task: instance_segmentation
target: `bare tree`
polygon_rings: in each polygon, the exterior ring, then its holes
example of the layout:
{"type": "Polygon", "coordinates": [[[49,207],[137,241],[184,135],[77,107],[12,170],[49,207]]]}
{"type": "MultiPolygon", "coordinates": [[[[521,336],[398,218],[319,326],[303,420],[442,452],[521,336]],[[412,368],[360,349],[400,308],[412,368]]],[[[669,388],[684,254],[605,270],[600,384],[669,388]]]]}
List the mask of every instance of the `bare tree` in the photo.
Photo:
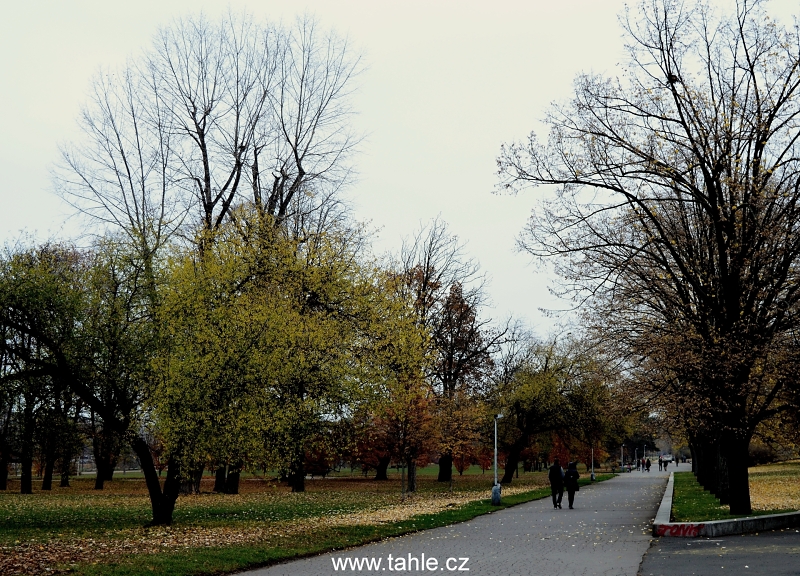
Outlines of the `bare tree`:
{"type": "Polygon", "coordinates": [[[322,33],[312,19],[299,19],[293,27],[255,24],[249,15],[230,15],[215,23],[201,17],[181,19],[158,33],[149,51],[126,66],[119,74],[103,73],[94,81],[93,97],[82,113],[83,142],[63,147],[63,161],[56,172],[57,191],[76,208],[110,226],[122,228],[150,253],[179,231],[192,240],[201,229],[200,247],[209,233],[216,231],[237,203],[250,201],[279,222],[296,214],[329,214],[321,206],[338,201],[337,193],[350,176],[349,158],[358,140],[348,125],[352,112],[348,101],[360,61],[346,41],[331,33],[322,33]]]}
{"type": "Polygon", "coordinates": [[[57,190],[62,197],[79,210],[106,227],[123,231],[144,259],[150,259],[183,223],[186,207],[176,187],[171,135],[164,119],[165,113],[158,98],[153,97],[145,78],[130,66],[119,73],[103,72],[94,80],[90,101],[80,115],[80,126],[85,136],[82,142],[62,147],[62,162],[55,174],[57,190]]]}
{"type": "Polygon", "coordinates": [[[270,115],[253,148],[251,167],[254,203],[269,214],[280,220],[291,214],[292,203],[298,201],[296,208],[308,210],[314,206],[314,198],[324,200],[348,180],[352,168],[346,163],[360,140],[348,124],[353,113],[350,104],[354,78],[359,69],[359,58],[354,56],[348,42],[332,33],[322,33],[313,19],[298,19],[293,29],[282,31],[276,66],[276,82],[270,96],[270,115]]]}
{"type": "Polygon", "coordinates": [[[782,343],[797,325],[800,248],[800,33],[796,25],[787,29],[767,17],[763,2],[740,0],[733,15],[717,15],[704,4],[690,5],[663,0],[646,0],[635,14],[622,19],[629,42],[629,60],[624,79],[580,75],[571,102],[554,106],[547,118],[551,135],[545,146],[532,135],[528,143],[504,147],[498,162],[504,186],[558,184],[558,195],[534,214],[521,242],[535,256],[557,256],[566,289],[595,308],[608,337],[618,338],[626,349],[658,362],[674,393],[661,397],[672,402],[677,396],[693,400],[685,405],[705,471],[701,476],[736,513],[750,513],[747,465],[747,448],[756,425],[789,406],[778,399],[794,379],[768,377],[781,354],[794,353],[782,343]]]}

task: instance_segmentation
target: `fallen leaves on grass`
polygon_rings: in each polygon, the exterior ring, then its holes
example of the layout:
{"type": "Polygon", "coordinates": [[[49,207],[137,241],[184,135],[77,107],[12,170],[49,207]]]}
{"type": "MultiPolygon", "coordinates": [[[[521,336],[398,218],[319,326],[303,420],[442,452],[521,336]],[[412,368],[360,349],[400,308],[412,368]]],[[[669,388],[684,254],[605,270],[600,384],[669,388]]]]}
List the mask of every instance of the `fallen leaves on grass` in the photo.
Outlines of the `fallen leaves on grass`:
{"type": "MultiPolygon", "coordinates": [[[[145,554],[181,549],[238,545],[260,542],[278,541],[294,534],[310,532],[321,527],[368,525],[402,521],[418,515],[435,513],[487,498],[486,489],[457,492],[440,492],[410,495],[404,502],[396,503],[397,495],[393,496],[391,504],[385,498],[376,498],[376,508],[353,511],[345,510],[316,517],[282,521],[244,522],[237,526],[192,526],[145,528],[118,530],[110,533],[108,538],[55,538],[41,542],[31,541],[0,547],[0,574],[19,575],[54,574],[67,571],[69,565],[91,562],[104,562],[123,554],[145,554]]],[[[507,496],[531,490],[536,486],[528,485],[505,487],[502,492],[507,496]]],[[[246,509],[248,500],[246,496],[237,501],[246,509]]],[[[319,494],[310,498],[315,499],[325,496],[319,494]]]]}
{"type": "Polygon", "coordinates": [[[749,469],[750,475],[750,491],[752,508],[756,510],[800,510],[800,462],[790,462],[782,464],[761,466],[749,469]]]}

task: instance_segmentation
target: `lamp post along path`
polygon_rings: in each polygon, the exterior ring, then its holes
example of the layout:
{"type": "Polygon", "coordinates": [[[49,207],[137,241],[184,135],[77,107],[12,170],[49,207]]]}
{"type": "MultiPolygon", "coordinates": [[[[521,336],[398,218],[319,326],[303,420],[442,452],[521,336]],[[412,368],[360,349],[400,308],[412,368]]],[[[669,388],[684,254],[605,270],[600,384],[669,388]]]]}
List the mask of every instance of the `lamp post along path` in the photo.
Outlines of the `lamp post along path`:
{"type": "Polygon", "coordinates": [[[492,505],[500,505],[501,501],[501,488],[498,483],[497,472],[498,448],[497,447],[497,421],[504,416],[501,413],[494,416],[494,483],[492,489],[492,505]]]}

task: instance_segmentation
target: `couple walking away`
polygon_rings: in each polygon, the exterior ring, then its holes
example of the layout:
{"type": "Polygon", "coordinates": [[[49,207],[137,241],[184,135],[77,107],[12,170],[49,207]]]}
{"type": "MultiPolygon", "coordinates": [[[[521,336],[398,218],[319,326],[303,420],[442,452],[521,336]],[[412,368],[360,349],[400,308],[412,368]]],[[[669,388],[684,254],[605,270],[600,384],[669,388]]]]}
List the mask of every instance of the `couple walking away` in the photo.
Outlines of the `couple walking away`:
{"type": "Polygon", "coordinates": [[[569,508],[573,510],[575,492],[579,490],[578,481],[580,476],[577,470],[577,462],[570,462],[566,473],[561,467],[559,459],[557,457],[550,468],[548,476],[551,487],[552,498],[555,509],[560,509],[564,490],[567,489],[569,508]]]}

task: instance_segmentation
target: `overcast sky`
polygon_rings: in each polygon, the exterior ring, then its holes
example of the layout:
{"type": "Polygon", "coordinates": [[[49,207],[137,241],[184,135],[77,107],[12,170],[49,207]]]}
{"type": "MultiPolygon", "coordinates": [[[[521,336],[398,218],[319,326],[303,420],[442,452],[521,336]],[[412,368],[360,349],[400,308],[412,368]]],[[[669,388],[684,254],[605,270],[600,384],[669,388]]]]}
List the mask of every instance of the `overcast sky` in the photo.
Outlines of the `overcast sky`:
{"type": "MultiPolygon", "coordinates": [[[[491,315],[500,318],[512,313],[543,334],[553,325],[538,309],[566,306],[548,295],[549,276],[515,250],[515,239],[543,189],[515,196],[492,194],[497,181],[495,162],[501,143],[523,139],[532,129],[542,134],[540,121],[549,103],[569,97],[574,77],[583,70],[617,75],[623,56],[621,30],[616,19],[625,4],[622,0],[502,1],[411,1],[261,0],[221,2],[212,0],[140,0],[136,2],[27,0],[4,6],[0,27],[0,230],[3,242],[15,239],[23,230],[40,237],[70,237],[80,231],[68,208],[52,192],[49,170],[57,159],[58,145],[78,138],[76,119],[94,73],[101,67],[117,67],[146,48],[156,30],[176,17],[202,11],[213,19],[229,8],[244,9],[260,18],[287,21],[302,13],[314,14],[322,26],[347,36],[363,54],[366,70],[358,79],[356,128],[367,135],[356,163],[360,178],[348,191],[358,219],[368,221],[380,231],[374,242],[377,253],[393,250],[422,223],[440,214],[490,276],[491,315]]],[[[776,14],[798,13],[798,1],[776,0],[771,3],[776,14]]]]}

